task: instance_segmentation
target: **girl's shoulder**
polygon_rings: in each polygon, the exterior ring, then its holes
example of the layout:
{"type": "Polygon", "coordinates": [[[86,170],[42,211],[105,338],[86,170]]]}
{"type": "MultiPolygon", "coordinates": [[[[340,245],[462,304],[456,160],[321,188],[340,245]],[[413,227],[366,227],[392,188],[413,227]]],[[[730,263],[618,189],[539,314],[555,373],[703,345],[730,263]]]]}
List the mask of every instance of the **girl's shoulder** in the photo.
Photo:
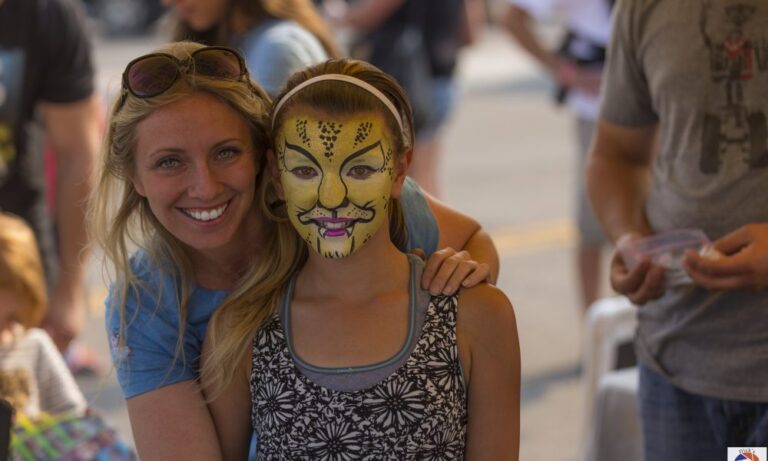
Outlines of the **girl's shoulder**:
{"type": "Polygon", "coordinates": [[[20,351],[24,351],[24,353],[36,356],[42,353],[47,353],[51,351],[58,351],[52,339],[45,330],[38,328],[31,328],[25,329],[19,325],[18,331],[14,332],[15,339],[12,345],[5,347],[5,352],[16,351],[17,354],[20,351]]]}
{"type": "Polygon", "coordinates": [[[458,328],[473,337],[504,335],[508,333],[510,329],[516,330],[516,322],[514,309],[512,304],[502,290],[488,283],[482,283],[470,288],[463,288],[458,295],[458,309],[457,322],[458,328]]]}

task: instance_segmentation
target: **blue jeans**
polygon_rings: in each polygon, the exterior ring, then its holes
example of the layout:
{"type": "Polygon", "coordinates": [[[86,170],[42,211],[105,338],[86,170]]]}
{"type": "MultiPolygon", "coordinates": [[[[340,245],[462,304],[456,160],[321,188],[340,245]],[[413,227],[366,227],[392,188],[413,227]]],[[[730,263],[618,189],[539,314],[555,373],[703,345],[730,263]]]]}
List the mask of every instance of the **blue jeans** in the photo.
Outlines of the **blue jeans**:
{"type": "Polygon", "coordinates": [[[768,445],[768,403],[758,403],[727,400],[688,393],[672,385],[667,379],[642,364],[640,366],[639,393],[644,441],[645,461],[684,459],[703,461],[722,461],[726,459],[728,447],[764,447],[768,445]]]}

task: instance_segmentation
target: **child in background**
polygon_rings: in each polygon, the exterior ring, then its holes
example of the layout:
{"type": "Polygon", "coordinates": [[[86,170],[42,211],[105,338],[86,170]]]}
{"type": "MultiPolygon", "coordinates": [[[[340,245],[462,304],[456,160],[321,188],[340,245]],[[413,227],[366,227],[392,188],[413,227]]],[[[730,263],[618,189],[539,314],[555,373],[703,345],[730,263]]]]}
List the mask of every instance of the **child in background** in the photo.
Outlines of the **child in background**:
{"type": "Polygon", "coordinates": [[[86,402],[76,383],[48,334],[43,330],[38,328],[45,312],[47,301],[42,266],[34,234],[26,223],[14,215],[0,212],[0,397],[11,403],[15,410],[33,418],[43,412],[50,414],[83,414],[86,407],[86,402]]]}

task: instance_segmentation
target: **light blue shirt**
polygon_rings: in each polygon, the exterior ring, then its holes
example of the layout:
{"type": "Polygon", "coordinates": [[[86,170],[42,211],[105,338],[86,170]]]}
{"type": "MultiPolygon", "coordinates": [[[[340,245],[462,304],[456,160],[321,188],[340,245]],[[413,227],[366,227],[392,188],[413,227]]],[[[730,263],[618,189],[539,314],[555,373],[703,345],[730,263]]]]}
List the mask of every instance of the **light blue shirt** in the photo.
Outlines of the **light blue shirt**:
{"type": "Polygon", "coordinates": [[[276,20],[270,20],[247,32],[239,44],[252,78],[271,96],[275,97],[279,93],[289,76],[295,72],[308,66],[320,63],[329,58],[320,41],[310,32],[300,25],[292,21],[276,20]]]}

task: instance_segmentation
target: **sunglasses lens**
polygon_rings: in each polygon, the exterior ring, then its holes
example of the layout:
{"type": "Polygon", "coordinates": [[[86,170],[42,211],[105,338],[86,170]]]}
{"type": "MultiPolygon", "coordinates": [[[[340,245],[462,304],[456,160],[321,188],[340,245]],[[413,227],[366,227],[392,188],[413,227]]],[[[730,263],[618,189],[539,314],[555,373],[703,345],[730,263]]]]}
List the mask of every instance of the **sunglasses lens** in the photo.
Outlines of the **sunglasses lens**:
{"type": "Polygon", "coordinates": [[[127,79],[128,85],[133,94],[140,97],[149,97],[157,95],[165,91],[173,85],[177,78],[179,70],[175,62],[168,56],[157,55],[153,56],[149,56],[133,63],[127,73],[127,79]]]}
{"type": "Polygon", "coordinates": [[[239,79],[243,73],[239,57],[231,51],[218,48],[212,49],[203,49],[193,54],[196,74],[210,77],[226,79],[239,79]]]}

